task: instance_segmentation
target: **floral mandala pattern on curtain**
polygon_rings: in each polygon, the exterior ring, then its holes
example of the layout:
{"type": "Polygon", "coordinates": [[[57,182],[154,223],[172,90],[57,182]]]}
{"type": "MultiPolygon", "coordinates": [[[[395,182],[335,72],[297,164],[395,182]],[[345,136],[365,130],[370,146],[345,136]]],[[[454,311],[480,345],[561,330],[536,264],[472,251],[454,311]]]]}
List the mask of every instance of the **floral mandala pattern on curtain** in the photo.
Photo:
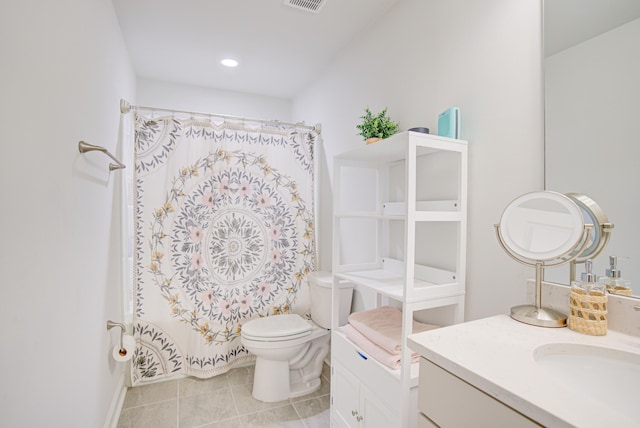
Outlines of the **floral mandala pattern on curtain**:
{"type": "Polygon", "coordinates": [[[209,120],[181,119],[172,116],[151,118],[135,114],[135,261],[136,265],[134,331],[137,347],[133,357],[132,380],[134,384],[181,372],[203,378],[226,372],[237,362],[254,358],[240,345],[241,325],[250,319],[290,311],[305,276],[315,268],[313,201],[313,146],[318,136],[314,131],[280,127],[256,128],[230,123],[217,124],[209,120]]]}

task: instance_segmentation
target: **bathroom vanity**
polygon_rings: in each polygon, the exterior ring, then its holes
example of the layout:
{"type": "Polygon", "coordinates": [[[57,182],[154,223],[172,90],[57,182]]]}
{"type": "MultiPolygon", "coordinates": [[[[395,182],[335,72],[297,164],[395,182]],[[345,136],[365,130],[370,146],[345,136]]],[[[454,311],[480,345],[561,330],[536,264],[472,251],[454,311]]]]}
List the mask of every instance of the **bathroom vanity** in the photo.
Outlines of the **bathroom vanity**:
{"type": "MultiPolygon", "coordinates": [[[[418,427],[453,427],[486,426],[531,427],[539,426],[560,427],[625,427],[638,426],[640,419],[640,408],[637,404],[637,390],[640,380],[640,337],[609,330],[606,336],[590,336],[581,334],[566,328],[543,328],[518,322],[506,315],[492,317],[408,336],[409,346],[421,354],[418,427]]],[[[638,300],[615,297],[611,303],[617,306],[616,311],[626,311],[626,320],[640,327],[640,312],[634,309],[638,300]]],[[[618,315],[614,323],[623,319],[618,315]]]]}
{"type": "Polygon", "coordinates": [[[640,384],[640,306],[637,299],[607,293],[603,287],[598,296],[590,294],[596,283],[590,277],[591,258],[598,256],[608,241],[613,226],[595,202],[586,196],[543,191],[527,193],[517,198],[507,206],[496,229],[498,240],[507,253],[516,261],[535,268],[536,280],[528,282],[527,299],[529,304],[511,308],[510,316],[505,314],[408,336],[408,346],[421,354],[418,402],[418,426],[423,427],[575,427],[632,427],[640,425],[640,408],[637,404],[637,391],[640,384]],[[572,288],[542,281],[543,268],[559,266],[571,262],[571,279],[574,279],[576,265],[584,263],[587,269],[580,282],[572,282],[572,288]]]}

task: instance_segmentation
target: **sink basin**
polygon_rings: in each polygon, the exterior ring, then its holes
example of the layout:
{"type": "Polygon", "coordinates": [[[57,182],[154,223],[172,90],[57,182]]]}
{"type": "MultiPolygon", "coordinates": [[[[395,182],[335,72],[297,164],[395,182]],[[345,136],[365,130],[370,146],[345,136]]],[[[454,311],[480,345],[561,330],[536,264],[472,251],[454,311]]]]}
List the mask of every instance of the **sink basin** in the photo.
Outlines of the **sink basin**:
{"type": "MultiPolygon", "coordinates": [[[[577,395],[573,398],[579,400],[580,395],[589,397],[614,409],[636,420],[640,420],[640,407],[638,403],[637,392],[640,385],[640,354],[633,353],[610,348],[587,345],[567,343],[554,343],[540,346],[534,350],[534,358],[537,364],[543,368],[566,386],[576,391],[577,395]]],[[[590,404],[585,402],[585,407],[590,404]]]]}

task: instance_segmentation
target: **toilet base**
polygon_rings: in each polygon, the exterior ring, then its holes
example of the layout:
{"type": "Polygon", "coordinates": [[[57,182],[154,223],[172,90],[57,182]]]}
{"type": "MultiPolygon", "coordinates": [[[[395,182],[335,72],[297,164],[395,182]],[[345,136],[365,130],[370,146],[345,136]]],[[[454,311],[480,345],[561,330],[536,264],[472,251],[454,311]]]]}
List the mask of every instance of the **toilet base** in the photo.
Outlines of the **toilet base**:
{"type": "Polygon", "coordinates": [[[277,402],[306,395],[317,391],[321,385],[321,378],[316,378],[308,382],[300,382],[290,385],[290,373],[288,361],[279,361],[267,360],[258,358],[256,361],[256,372],[263,369],[262,373],[268,373],[268,376],[255,376],[253,385],[252,396],[256,399],[263,402],[277,402]]]}
{"type": "Polygon", "coordinates": [[[255,373],[261,375],[254,375],[254,381],[252,395],[255,399],[265,402],[276,402],[285,400],[290,397],[289,376],[289,364],[288,360],[283,361],[269,360],[258,357],[256,360],[255,373]]]}

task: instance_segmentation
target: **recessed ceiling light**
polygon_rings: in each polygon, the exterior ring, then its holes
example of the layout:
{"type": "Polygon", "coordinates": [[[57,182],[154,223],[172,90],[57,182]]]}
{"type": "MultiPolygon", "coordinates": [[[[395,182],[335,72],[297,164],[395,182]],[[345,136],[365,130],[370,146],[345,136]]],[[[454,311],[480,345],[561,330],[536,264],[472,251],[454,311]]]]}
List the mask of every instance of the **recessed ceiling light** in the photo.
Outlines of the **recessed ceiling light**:
{"type": "Polygon", "coordinates": [[[232,59],[223,59],[221,62],[222,65],[229,67],[235,67],[239,64],[238,63],[236,60],[232,59]]]}

